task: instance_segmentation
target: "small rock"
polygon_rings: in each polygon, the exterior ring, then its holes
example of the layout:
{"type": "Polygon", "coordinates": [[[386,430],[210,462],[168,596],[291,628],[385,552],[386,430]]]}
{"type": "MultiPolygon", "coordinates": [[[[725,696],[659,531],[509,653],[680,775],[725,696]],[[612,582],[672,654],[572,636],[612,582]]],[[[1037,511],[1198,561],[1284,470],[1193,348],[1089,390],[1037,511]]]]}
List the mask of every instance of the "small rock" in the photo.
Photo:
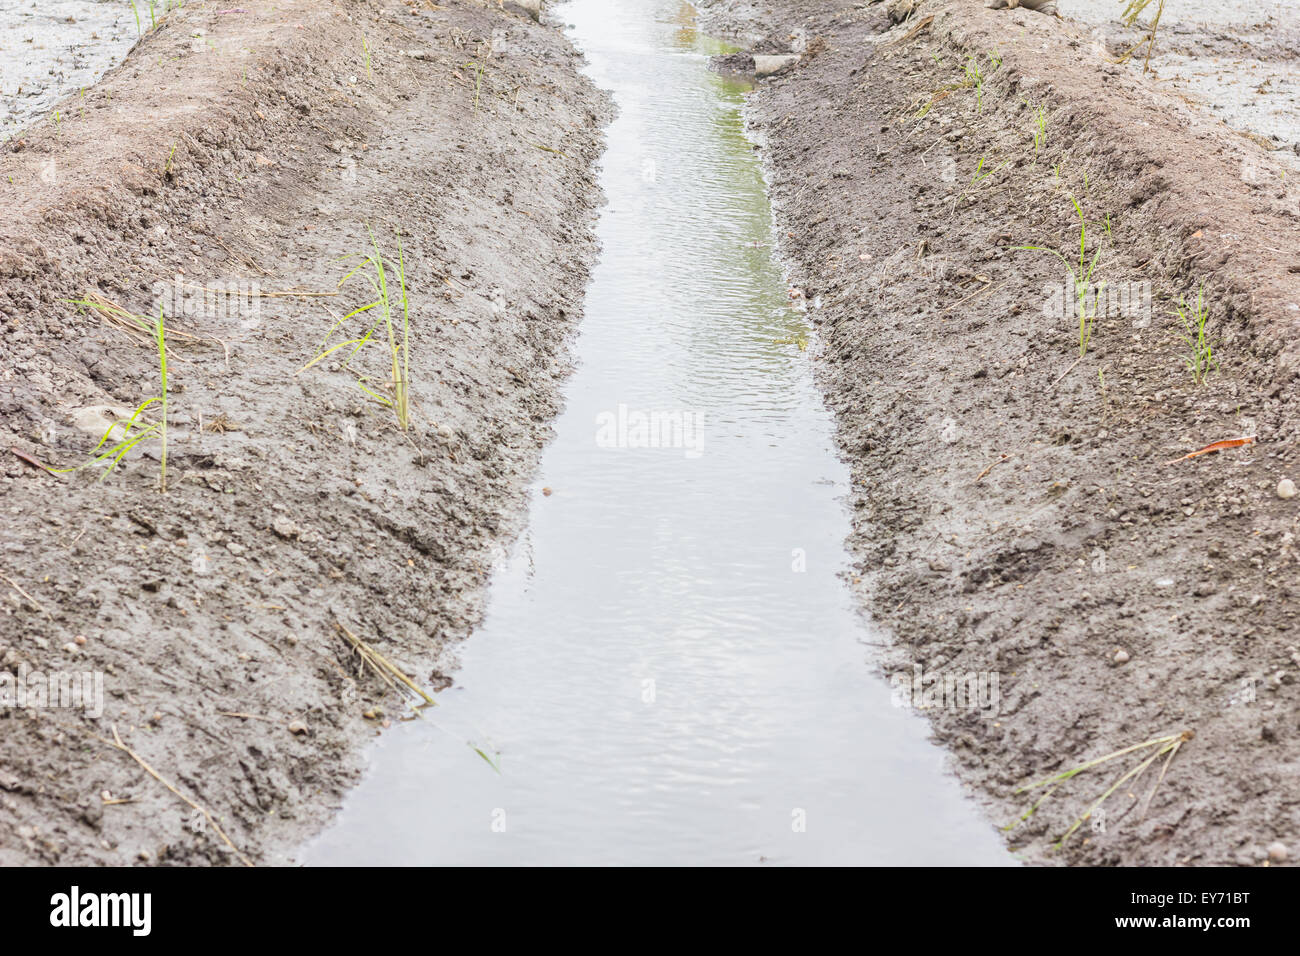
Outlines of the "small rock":
{"type": "Polygon", "coordinates": [[[291,520],[284,516],[277,516],[272,523],[272,530],[280,537],[286,539],[291,539],[299,536],[301,532],[297,525],[291,520]]]}
{"type": "Polygon", "coordinates": [[[226,549],[232,554],[237,556],[243,554],[246,549],[239,543],[232,541],[226,544],[226,549]]]}
{"type": "Polygon", "coordinates": [[[1127,663],[1131,659],[1129,653],[1122,649],[1116,651],[1114,658],[1114,663],[1121,665],[1127,663]]]}
{"type": "Polygon", "coordinates": [[[1295,482],[1289,478],[1284,478],[1279,481],[1276,491],[1278,497],[1284,499],[1290,499],[1296,496],[1297,492],[1297,488],[1295,482]]]}
{"type": "Polygon", "coordinates": [[[141,849],[137,854],[137,859],[143,862],[147,862],[150,858],[149,851],[141,849]]]}
{"type": "Polygon", "coordinates": [[[529,17],[535,21],[540,21],[541,4],[541,0],[506,0],[503,7],[513,12],[522,14],[529,17]]]}
{"type": "Polygon", "coordinates": [[[1267,847],[1268,858],[1271,862],[1278,863],[1284,862],[1287,860],[1289,853],[1288,847],[1280,841],[1275,841],[1267,847]]]}
{"type": "Polygon", "coordinates": [[[543,495],[548,497],[553,494],[553,490],[549,487],[544,487],[542,490],[543,495]]]}
{"type": "Polygon", "coordinates": [[[798,62],[802,58],[797,54],[786,54],[782,55],[753,55],[756,77],[763,77],[770,76],[798,62]]]}
{"type": "Polygon", "coordinates": [[[84,646],[87,642],[87,638],[83,635],[77,635],[74,639],[74,643],[80,646],[84,646]]]}
{"type": "Polygon", "coordinates": [[[307,725],[301,721],[293,721],[288,726],[289,732],[295,735],[306,735],[308,731],[307,725]]]}

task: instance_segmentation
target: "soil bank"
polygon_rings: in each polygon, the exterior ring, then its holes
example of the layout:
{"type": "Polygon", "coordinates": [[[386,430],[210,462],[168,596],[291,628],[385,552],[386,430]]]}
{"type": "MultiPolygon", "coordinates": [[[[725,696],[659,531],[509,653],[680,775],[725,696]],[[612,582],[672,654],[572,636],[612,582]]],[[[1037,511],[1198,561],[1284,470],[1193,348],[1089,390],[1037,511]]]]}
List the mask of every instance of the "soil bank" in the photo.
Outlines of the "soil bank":
{"type": "Polygon", "coordinates": [[[326,820],[360,772],[362,744],[406,708],[343,638],[341,624],[431,692],[455,666],[455,644],[479,621],[483,580],[518,521],[569,363],[565,353],[595,250],[592,229],[598,190],[592,175],[607,109],[560,32],[501,6],[463,0],[386,4],[347,0],[247,0],[238,6],[190,1],[148,33],[98,84],[57,104],[60,122],[37,121],[0,151],[0,664],[9,675],[99,675],[104,710],[11,696],[0,712],[0,863],[276,863],[326,820]],[[346,315],[375,298],[362,273],[338,286],[374,236],[396,298],[399,233],[410,309],[410,430],[397,428],[385,330],[347,362],[351,345],[302,370],[329,345],[362,336],[379,312],[346,315]],[[150,335],[112,307],[143,317],[164,313],[169,345],[167,493],[160,492],[160,442],[146,439],[102,482],[100,468],[50,474],[86,462],[105,429],[161,389],[150,335]],[[119,741],[186,797],[178,798],[114,741],[119,741]]]}
{"type": "Polygon", "coordinates": [[[750,116],[764,143],[793,294],[811,302],[821,340],[809,351],[837,419],[841,446],[853,469],[853,584],[871,615],[893,635],[881,666],[896,679],[997,675],[1001,705],[983,713],[942,699],[927,711],[959,774],[1001,826],[1017,819],[1035,799],[1014,789],[1136,743],[1191,730],[1153,795],[1161,764],[1117,790],[1059,851],[1052,845],[1134,761],[1121,759],[1067,783],[1006,838],[1029,861],[1105,865],[1268,865],[1267,846],[1300,844],[1300,658],[1296,619],[1300,589],[1300,498],[1285,496],[1299,476],[1300,190],[1268,138],[1228,127],[1197,101],[1097,49],[1087,24],[957,0],[863,4],[718,1],[704,5],[712,19],[759,53],[802,52],[800,61],[760,84],[750,116]],[[1078,266],[1081,214],[1086,221],[1085,260],[1098,256],[1092,280],[1107,287],[1084,357],[1065,268],[1050,248],[1078,266]],[[1194,300],[1203,284],[1217,368],[1199,385],[1185,364],[1177,299],[1194,300]],[[1255,441],[1193,458],[1182,457],[1213,442],[1249,436],[1255,441]]]}

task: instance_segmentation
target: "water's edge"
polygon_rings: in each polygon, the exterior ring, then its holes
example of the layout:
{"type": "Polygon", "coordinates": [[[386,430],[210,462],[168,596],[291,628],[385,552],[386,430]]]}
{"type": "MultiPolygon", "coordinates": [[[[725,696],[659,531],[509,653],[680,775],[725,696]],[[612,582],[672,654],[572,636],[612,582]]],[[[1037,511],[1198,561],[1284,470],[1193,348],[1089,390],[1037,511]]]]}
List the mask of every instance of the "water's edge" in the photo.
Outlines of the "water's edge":
{"type": "Polygon", "coordinates": [[[741,120],[742,86],[709,72],[706,59],[721,48],[700,34],[687,3],[575,0],[560,9],[597,85],[610,90],[621,112],[610,128],[601,184],[608,198],[598,229],[603,251],[591,284],[566,405],[541,465],[526,533],[492,581],[485,624],[467,643],[458,684],[427,719],[393,728],[374,748],[371,773],[349,798],[335,825],[304,851],[308,863],[1010,863],[1012,859],[945,769],[921,719],[890,704],[889,689],[871,669],[868,626],[844,587],[847,470],[835,451],[832,422],[803,352],[811,332],[771,253],[773,222],[764,173],[741,120]]]}

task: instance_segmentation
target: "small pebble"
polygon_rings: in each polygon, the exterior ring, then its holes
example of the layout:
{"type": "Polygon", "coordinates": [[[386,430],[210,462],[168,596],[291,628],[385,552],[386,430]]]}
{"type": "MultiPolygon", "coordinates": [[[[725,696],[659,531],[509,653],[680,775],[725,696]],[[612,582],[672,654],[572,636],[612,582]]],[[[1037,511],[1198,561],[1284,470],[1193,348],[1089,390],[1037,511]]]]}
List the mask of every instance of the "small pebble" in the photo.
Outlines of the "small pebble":
{"type": "Polygon", "coordinates": [[[1114,658],[1115,664],[1125,664],[1130,660],[1130,656],[1128,652],[1122,649],[1116,651],[1114,658]]]}
{"type": "Polygon", "coordinates": [[[1267,847],[1268,858],[1271,862],[1278,863],[1284,862],[1287,860],[1289,853],[1288,847],[1280,841],[1275,841],[1267,847]]]}
{"type": "Polygon", "coordinates": [[[288,730],[295,735],[305,735],[308,731],[306,724],[301,721],[293,721],[288,726],[288,730]]]}
{"type": "Polygon", "coordinates": [[[553,490],[549,487],[545,487],[541,490],[544,496],[550,496],[553,494],[553,490]]]}
{"type": "Polygon", "coordinates": [[[284,539],[291,539],[300,536],[301,532],[297,525],[291,520],[284,516],[277,516],[272,523],[272,528],[276,535],[284,539]]]}
{"type": "Polygon", "coordinates": [[[74,643],[80,646],[84,646],[87,642],[87,638],[83,635],[79,635],[74,638],[74,643]]]}
{"type": "Polygon", "coordinates": [[[1289,499],[1295,497],[1297,493],[1297,488],[1295,482],[1289,478],[1284,478],[1279,481],[1276,491],[1278,497],[1284,499],[1289,499]]]}

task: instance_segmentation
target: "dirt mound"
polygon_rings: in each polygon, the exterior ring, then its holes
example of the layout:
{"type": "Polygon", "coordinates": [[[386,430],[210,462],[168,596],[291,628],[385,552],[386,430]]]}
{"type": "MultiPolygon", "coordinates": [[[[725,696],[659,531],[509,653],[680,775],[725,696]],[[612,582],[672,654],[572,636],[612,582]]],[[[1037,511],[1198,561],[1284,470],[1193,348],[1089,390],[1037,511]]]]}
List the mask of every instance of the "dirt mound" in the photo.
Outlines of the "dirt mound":
{"type": "Polygon", "coordinates": [[[298,0],[231,7],[189,5],[165,18],[103,81],[4,148],[0,257],[0,662],[13,675],[99,675],[104,710],[11,695],[0,711],[0,863],[234,862],[231,844],[252,861],[275,860],[323,822],[360,770],[359,745],[397,708],[395,694],[362,664],[337,625],[345,626],[419,683],[436,690],[455,663],[452,645],[479,620],[482,581],[520,517],[538,451],[548,432],[594,246],[591,231],[605,102],[579,73],[576,55],[557,31],[517,14],[471,2],[385,6],[347,0],[298,0]],[[395,304],[399,236],[410,308],[410,430],[399,429],[384,328],[348,362],[349,345],[302,369],[330,345],[361,337],[379,311],[347,315],[376,297],[347,255],[372,251],[370,234],[388,259],[395,304]],[[161,444],[151,436],[101,482],[98,467],[57,475],[41,469],[85,464],[105,426],[160,392],[160,371],[147,322],[162,307],[169,341],[167,494],[160,493],[161,444]],[[114,727],[127,747],[212,816],[177,798],[112,742],[114,727]]]}
{"type": "Polygon", "coordinates": [[[767,146],[783,247],[822,333],[817,361],[854,475],[854,583],[873,616],[893,635],[883,668],[897,679],[920,667],[928,682],[972,674],[999,677],[1001,705],[988,713],[942,702],[929,710],[935,731],[999,825],[1015,820],[1033,801],[1013,789],[1130,745],[1192,729],[1146,808],[1159,766],[1118,791],[1057,854],[1050,847],[1132,761],[1114,762],[1061,788],[1008,839],[1030,859],[1099,864],[1254,864],[1272,841],[1300,841],[1300,818],[1288,784],[1300,769],[1300,693],[1295,622],[1300,502],[1286,495],[1298,475],[1296,398],[1300,368],[1300,193],[1272,154],[1140,73],[1095,55],[1080,27],[1036,13],[928,0],[895,26],[882,5],[848,7],[811,1],[780,5],[717,3],[712,12],[741,30],[785,38],[800,29],[826,47],[759,91],[751,115],[767,146]],[[1214,362],[1204,383],[1194,380],[1178,306],[1193,306],[1203,287],[1214,362]],[[1065,262],[1086,276],[1083,335],[1065,262]],[[1215,441],[1246,438],[1220,452],[1182,457],[1215,441]]]}

